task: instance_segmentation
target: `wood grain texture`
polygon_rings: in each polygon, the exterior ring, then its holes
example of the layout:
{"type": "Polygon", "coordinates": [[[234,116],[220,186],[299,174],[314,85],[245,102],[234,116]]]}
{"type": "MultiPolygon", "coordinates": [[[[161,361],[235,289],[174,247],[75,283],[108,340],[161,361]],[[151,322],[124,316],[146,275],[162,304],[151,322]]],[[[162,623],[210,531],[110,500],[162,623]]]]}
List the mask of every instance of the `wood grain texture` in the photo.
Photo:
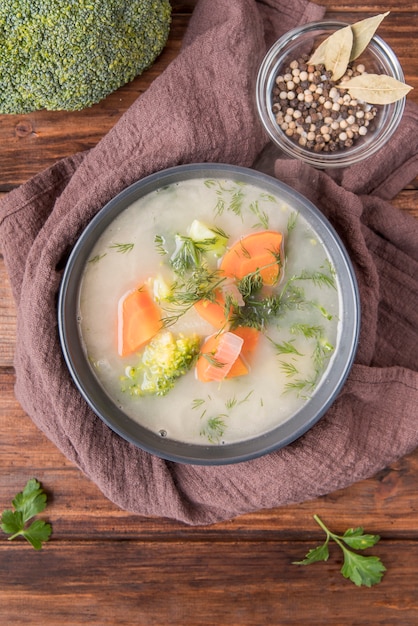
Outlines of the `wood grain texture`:
{"type": "Polygon", "coordinates": [[[212,541],[174,541],[154,542],[135,540],[126,542],[78,541],[53,543],[39,556],[19,546],[0,546],[0,559],[5,569],[14,573],[14,586],[3,587],[0,617],[5,624],[20,623],[36,626],[43,624],[141,625],[252,626],[256,624],[312,624],[355,625],[416,626],[418,603],[413,567],[403,565],[418,557],[417,543],[407,541],[400,544],[389,541],[379,546],[379,555],[390,567],[379,587],[366,590],[357,588],[340,575],[341,560],[338,550],[333,550],[329,562],[314,564],[314,573],[307,568],[293,565],[311,546],[310,542],[226,540],[217,544],[212,541]],[[22,622],[8,622],[10,615],[20,615],[22,622]],[[403,602],[399,607],[399,590],[401,586],[403,602]]]}
{"type": "MultiPolygon", "coordinates": [[[[244,515],[230,521],[196,528],[168,519],[141,517],[119,509],[38,430],[20,406],[14,395],[13,357],[16,338],[16,311],[4,262],[0,256],[0,511],[4,510],[30,477],[38,478],[48,494],[48,508],[41,517],[53,524],[53,537],[41,552],[36,552],[22,539],[11,543],[0,533],[0,625],[106,625],[262,626],[266,624],[322,626],[414,625],[418,624],[418,598],[416,590],[418,575],[418,450],[371,478],[313,501],[244,515]],[[340,552],[333,547],[329,561],[302,568],[291,564],[324,538],[312,517],[315,512],[337,533],[360,524],[383,539],[369,552],[380,556],[388,570],[381,584],[370,589],[358,589],[340,575],[340,552]]],[[[173,0],[173,23],[168,45],[151,69],[92,108],[74,113],[41,111],[21,116],[0,116],[0,197],[63,157],[92,148],[176,56],[196,0],[173,0]]],[[[391,14],[380,27],[379,34],[388,41],[401,61],[407,82],[416,88],[408,97],[418,103],[418,3],[399,0],[366,3],[356,0],[340,3],[322,0],[329,17],[351,22],[391,9],[391,14]]],[[[393,205],[418,218],[418,177],[394,199],[393,205]]]]}

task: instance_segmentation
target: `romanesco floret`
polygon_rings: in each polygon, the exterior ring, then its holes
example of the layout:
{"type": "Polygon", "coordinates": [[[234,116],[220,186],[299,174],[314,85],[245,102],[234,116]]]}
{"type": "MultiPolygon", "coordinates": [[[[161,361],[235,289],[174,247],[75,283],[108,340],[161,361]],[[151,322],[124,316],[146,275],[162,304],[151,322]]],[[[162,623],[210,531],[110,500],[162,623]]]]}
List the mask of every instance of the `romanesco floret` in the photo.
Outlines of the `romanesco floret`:
{"type": "Polygon", "coordinates": [[[171,18],[170,0],[41,0],[0,0],[0,114],[23,113],[40,109],[57,110],[78,110],[92,105],[131,80],[152,64],[165,45],[168,37],[171,18]]]}
{"type": "Polygon", "coordinates": [[[167,394],[174,386],[177,379],[187,373],[191,368],[200,349],[200,340],[197,335],[185,336],[181,334],[176,335],[168,330],[160,333],[147,345],[142,354],[138,366],[127,366],[123,380],[123,385],[122,389],[136,396],[153,395],[162,396],[167,394]]]}

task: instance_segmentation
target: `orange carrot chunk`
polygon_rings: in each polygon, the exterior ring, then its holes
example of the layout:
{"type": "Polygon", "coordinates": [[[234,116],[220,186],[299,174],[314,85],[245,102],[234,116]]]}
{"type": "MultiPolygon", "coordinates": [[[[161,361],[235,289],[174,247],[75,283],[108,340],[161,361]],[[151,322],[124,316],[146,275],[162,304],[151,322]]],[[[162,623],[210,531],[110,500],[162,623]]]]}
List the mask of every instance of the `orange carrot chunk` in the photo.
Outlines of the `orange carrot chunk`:
{"type": "Polygon", "coordinates": [[[243,359],[239,356],[233,364],[229,372],[226,377],[228,379],[235,377],[246,375],[250,372],[246,364],[243,359]]]}
{"type": "Polygon", "coordinates": [[[232,332],[243,339],[243,345],[241,351],[241,356],[248,361],[251,361],[251,358],[256,349],[257,348],[260,336],[260,331],[255,328],[239,326],[230,332],[232,332]]]}
{"type": "Polygon", "coordinates": [[[161,312],[158,306],[154,301],[146,286],[142,285],[136,289],[127,293],[119,300],[118,307],[118,354],[123,357],[140,349],[154,337],[162,329],[161,312]]]}
{"type": "Polygon", "coordinates": [[[274,231],[266,230],[257,232],[244,237],[237,242],[226,252],[221,261],[220,270],[227,276],[240,280],[249,274],[255,273],[258,270],[263,280],[263,284],[272,285],[277,282],[280,274],[280,258],[282,242],[283,238],[281,233],[274,231]]]}
{"type": "Polygon", "coordinates": [[[243,339],[230,332],[225,332],[212,335],[206,339],[201,349],[201,354],[198,359],[196,365],[196,375],[198,380],[202,382],[218,381],[219,382],[226,378],[240,354],[243,343],[243,339]]]}
{"type": "Polygon", "coordinates": [[[194,307],[198,314],[206,321],[213,325],[218,330],[225,327],[227,320],[225,313],[225,300],[220,289],[215,291],[215,299],[212,301],[208,299],[202,299],[195,303],[194,307]]]}

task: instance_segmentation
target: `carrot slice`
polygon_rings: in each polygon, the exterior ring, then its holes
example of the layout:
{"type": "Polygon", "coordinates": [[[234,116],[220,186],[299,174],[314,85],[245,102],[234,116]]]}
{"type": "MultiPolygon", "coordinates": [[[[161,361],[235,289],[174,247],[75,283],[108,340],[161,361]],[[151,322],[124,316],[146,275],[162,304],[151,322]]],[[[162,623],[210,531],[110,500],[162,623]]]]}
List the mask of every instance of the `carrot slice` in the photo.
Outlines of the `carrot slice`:
{"type": "Polygon", "coordinates": [[[160,309],[154,301],[146,286],[142,285],[134,290],[127,293],[119,300],[118,307],[118,354],[123,357],[138,350],[154,337],[162,329],[161,314],[160,309]]]}
{"type": "Polygon", "coordinates": [[[239,356],[233,364],[229,372],[226,377],[228,379],[235,377],[246,375],[249,373],[249,370],[243,359],[239,356]]]}
{"type": "Polygon", "coordinates": [[[220,269],[226,276],[235,278],[240,280],[249,274],[259,271],[265,285],[272,285],[276,283],[279,277],[280,271],[280,258],[282,242],[283,238],[281,233],[274,231],[266,230],[247,235],[234,244],[225,254],[221,260],[220,269]]]}
{"type": "Polygon", "coordinates": [[[218,381],[219,382],[226,378],[240,354],[243,343],[243,339],[230,332],[224,332],[212,335],[206,339],[201,349],[201,354],[198,359],[196,365],[196,377],[202,382],[218,381]]]}
{"type": "Polygon", "coordinates": [[[255,328],[247,327],[238,327],[231,331],[232,332],[243,339],[243,345],[241,351],[241,355],[248,361],[250,361],[253,354],[257,348],[260,336],[260,331],[255,328]]]}
{"type": "Polygon", "coordinates": [[[197,312],[204,320],[208,322],[217,329],[224,328],[227,322],[227,319],[225,315],[225,300],[220,289],[219,289],[214,292],[215,298],[214,302],[208,299],[202,299],[195,303],[194,307],[197,312]]]}

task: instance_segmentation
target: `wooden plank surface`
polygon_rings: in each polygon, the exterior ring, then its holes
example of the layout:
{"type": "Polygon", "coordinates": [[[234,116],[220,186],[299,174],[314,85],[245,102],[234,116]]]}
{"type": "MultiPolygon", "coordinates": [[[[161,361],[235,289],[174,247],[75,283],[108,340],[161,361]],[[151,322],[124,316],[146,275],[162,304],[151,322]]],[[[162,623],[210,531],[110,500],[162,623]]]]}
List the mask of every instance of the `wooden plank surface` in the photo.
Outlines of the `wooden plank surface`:
{"type": "MultiPolygon", "coordinates": [[[[16,336],[16,312],[4,263],[0,260],[0,512],[9,506],[11,499],[32,475],[39,479],[48,493],[49,505],[43,517],[53,524],[53,537],[39,554],[22,541],[8,542],[5,535],[0,535],[0,624],[45,625],[113,624],[198,625],[338,625],[416,625],[418,621],[418,450],[371,478],[314,501],[248,514],[227,522],[196,529],[171,520],[136,516],[115,507],[34,425],[14,397],[13,355],[16,336]],[[383,538],[372,551],[382,559],[388,569],[382,583],[370,589],[359,589],[340,575],[341,560],[337,549],[333,550],[329,561],[303,568],[291,564],[324,538],[312,517],[315,512],[337,532],[359,524],[383,538]]],[[[93,147],[177,54],[196,0],[173,1],[173,24],[168,45],[151,70],[91,109],[75,113],[40,112],[19,116],[0,116],[0,195],[8,192],[60,158],[93,147]]],[[[343,4],[322,0],[330,16],[350,22],[391,9],[391,14],[378,31],[398,54],[408,83],[416,88],[409,98],[418,103],[418,3],[398,1],[365,4],[355,0],[343,4]]],[[[395,199],[393,204],[418,218],[418,179],[414,180],[395,199]]]]}

